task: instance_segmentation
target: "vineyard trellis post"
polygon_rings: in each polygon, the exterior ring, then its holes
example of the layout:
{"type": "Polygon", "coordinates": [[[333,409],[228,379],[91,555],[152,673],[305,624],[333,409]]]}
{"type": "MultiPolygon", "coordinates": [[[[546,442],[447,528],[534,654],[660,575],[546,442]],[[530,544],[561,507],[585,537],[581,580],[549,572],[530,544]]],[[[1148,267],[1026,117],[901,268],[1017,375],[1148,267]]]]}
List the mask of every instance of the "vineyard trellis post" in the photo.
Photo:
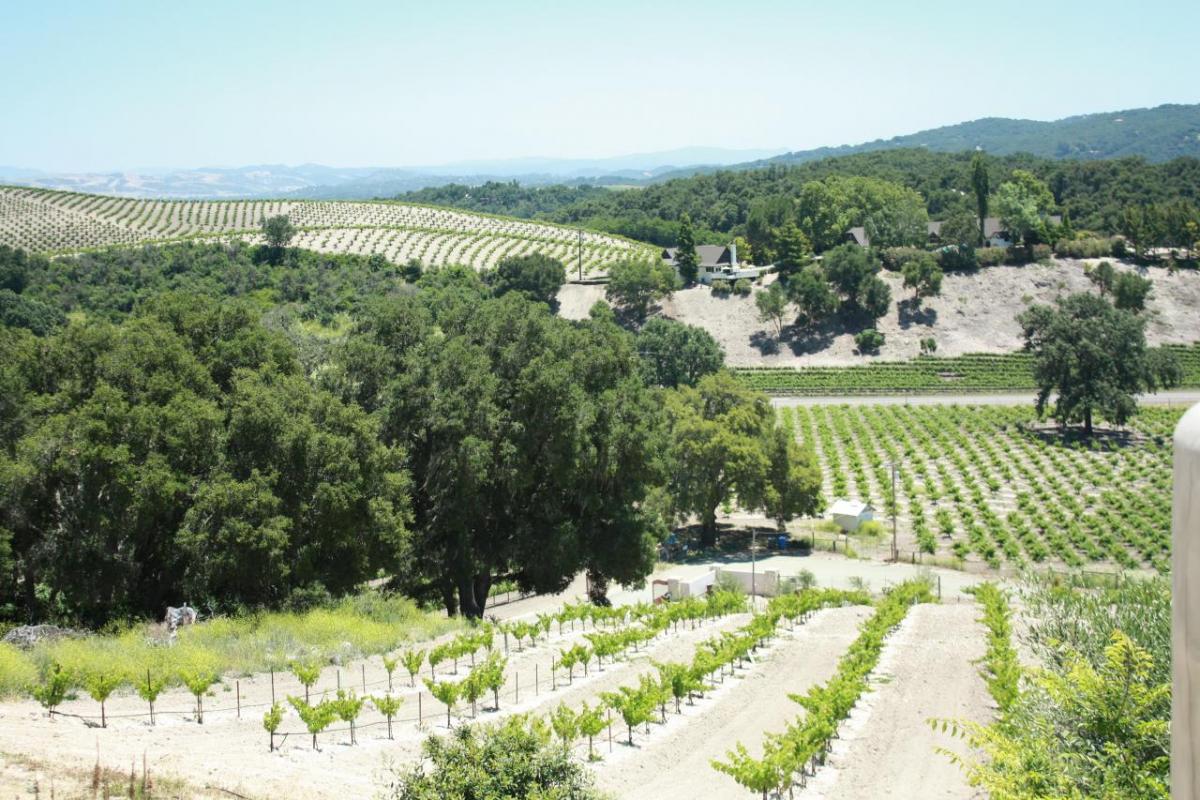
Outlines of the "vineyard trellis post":
{"type": "Polygon", "coordinates": [[[892,523],[893,536],[892,541],[892,559],[893,563],[898,562],[898,549],[897,520],[898,502],[896,494],[896,483],[897,479],[898,463],[893,460],[887,463],[891,472],[891,497],[889,507],[892,523]]]}

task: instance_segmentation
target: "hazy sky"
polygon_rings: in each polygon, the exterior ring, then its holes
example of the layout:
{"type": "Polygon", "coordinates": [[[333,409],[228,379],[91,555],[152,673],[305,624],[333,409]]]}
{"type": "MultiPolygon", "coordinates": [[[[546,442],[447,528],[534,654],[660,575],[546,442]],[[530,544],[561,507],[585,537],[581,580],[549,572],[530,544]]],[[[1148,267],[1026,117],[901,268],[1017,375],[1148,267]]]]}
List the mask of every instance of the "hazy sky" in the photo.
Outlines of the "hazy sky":
{"type": "Polygon", "coordinates": [[[1200,3],[1195,0],[984,2],[823,2],[600,0],[589,2],[293,0],[105,2],[101,0],[19,2],[4,0],[0,20],[0,164],[60,170],[314,162],[341,166],[430,164],[465,159],[531,156],[594,157],[699,145],[800,149],[865,141],[985,116],[1051,119],[1074,114],[1200,100],[1200,3]]]}

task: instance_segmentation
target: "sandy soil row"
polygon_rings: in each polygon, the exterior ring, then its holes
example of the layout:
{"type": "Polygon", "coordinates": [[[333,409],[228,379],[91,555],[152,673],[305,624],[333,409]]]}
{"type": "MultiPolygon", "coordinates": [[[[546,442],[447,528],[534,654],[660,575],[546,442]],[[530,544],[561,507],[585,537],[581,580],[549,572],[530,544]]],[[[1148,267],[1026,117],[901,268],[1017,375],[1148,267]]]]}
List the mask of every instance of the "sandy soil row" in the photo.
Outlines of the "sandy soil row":
{"type": "Polygon", "coordinates": [[[986,645],[977,604],[964,603],[943,605],[926,604],[914,607],[886,644],[873,680],[873,690],[863,699],[842,728],[828,762],[796,797],[806,800],[857,800],[886,797],[892,800],[965,800],[986,797],[966,783],[959,769],[935,749],[940,747],[962,752],[962,743],[949,735],[932,731],[927,719],[957,719],[988,723],[995,707],[974,662],[983,656],[986,645]]]}
{"type": "Polygon", "coordinates": [[[720,758],[739,740],[754,752],[760,752],[763,734],[781,730],[803,710],[788,699],[789,693],[799,693],[831,677],[841,655],[858,634],[858,624],[871,613],[868,607],[849,607],[821,611],[793,633],[782,635],[767,653],[737,679],[728,679],[709,697],[685,708],[683,714],[671,717],[663,728],[652,727],[651,736],[640,739],[635,735],[635,746],[621,745],[596,768],[598,785],[619,798],[667,800],[674,798],[744,798],[749,795],[733,779],[711,768],[711,759],[720,758]]]}

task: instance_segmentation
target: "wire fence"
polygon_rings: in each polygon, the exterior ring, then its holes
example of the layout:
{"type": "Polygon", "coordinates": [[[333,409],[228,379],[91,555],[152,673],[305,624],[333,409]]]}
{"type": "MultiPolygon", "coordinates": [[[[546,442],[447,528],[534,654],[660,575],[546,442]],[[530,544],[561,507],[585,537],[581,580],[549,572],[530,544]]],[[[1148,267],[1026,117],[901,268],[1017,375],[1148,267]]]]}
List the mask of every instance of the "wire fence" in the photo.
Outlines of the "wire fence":
{"type": "MultiPolygon", "coordinates": [[[[54,710],[52,716],[78,720],[94,728],[112,720],[143,719],[151,723],[163,716],[180,717],[201,723],[211,717],[234,715],[238,721],[248,712],[270,709],[280,701],[303,693],[303,687],[290,686],[288,691],[276,690],[276,676],[288,676],[292,673],[270,670],[269,675],[271,699],[244,694],[240,679],[233,680],[234,703],[212,707],[195,703],[186,708],[151,706],[147,700],[147,711],[90,714],[54,710]]],[[[570,678],[554,656],[554,643],[577,631],[569,630],[551,640],[543,641],[541,653],[552,658],[548,670],[540,662],[506,671],[505,683],[498,693],[488,692],[474,710],[457,702],[450,712],[451,720],[472,719],[489,710],[497,711],[507,703],[520,704],[522,696],[529,698],[570,686],[579,675],[577,666],[570,678]]],[[[406,713],[394,715],[391,720],[392,725],[435,723],[446,718],[447,707],[419,685],[403,685],[410,677],[406,674],[368,680],[365,663],[359,665],[357,680],[343,680],[343,670],[336,669],[333,683],[310,685],[306,696],[321,698],[338,691],[359,690],[367,697],[374,688],[401,700],[406,713]]],[[[388,719],[376,709],[366,713],[367,721],[354,723],[353,731],[388,726],[388,719]]],[[[274,736],[283,740],[290,736],[312,736],[307,729],[275,731],[274,736]]],[[[321,729],[320,734],[351,732],[351,725],[321,729]]],[[[539,653],[532,647],[515,649],[502,645],[505,653],[539,653]]],[[[451,671],[441,673],[442,678],[469,674],[470,667],[462,663],[463,672],[451,671]]],[[[679,629],[672,625],[655,637],[678,635],[679,629]]],[[[695,627],[700,628],[723,617],[697,619],[695,627]]],[[[603,666],[596,664],[584,672],[588,675],[603,671],[603,666]]],[[[152,685],[153,674],[147,672],[146,685],[152,685]]],[[[686,631],[692,624],[684,621],[679,626],[686,631]]],[[[585,626],[575,630],[587,631],[585,626]]],[[[593,630],[605,630],[594,626],[593,630]]]]}

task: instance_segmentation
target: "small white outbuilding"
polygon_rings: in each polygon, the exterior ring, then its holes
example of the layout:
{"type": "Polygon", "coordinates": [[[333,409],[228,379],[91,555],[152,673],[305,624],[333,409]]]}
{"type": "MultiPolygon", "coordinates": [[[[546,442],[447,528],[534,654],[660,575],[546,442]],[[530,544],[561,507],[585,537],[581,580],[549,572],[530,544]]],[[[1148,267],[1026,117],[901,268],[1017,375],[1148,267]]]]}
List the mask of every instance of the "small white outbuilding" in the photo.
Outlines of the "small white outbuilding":
{"type": "Polygon", "coordinates": [[[874,520],[874,510],[869,504],[859,501],[853,501],[846,499],[839,499],[833,503],[830,509],[833,521],[847,532],[855,532],[863,522],[874,520]]]}

